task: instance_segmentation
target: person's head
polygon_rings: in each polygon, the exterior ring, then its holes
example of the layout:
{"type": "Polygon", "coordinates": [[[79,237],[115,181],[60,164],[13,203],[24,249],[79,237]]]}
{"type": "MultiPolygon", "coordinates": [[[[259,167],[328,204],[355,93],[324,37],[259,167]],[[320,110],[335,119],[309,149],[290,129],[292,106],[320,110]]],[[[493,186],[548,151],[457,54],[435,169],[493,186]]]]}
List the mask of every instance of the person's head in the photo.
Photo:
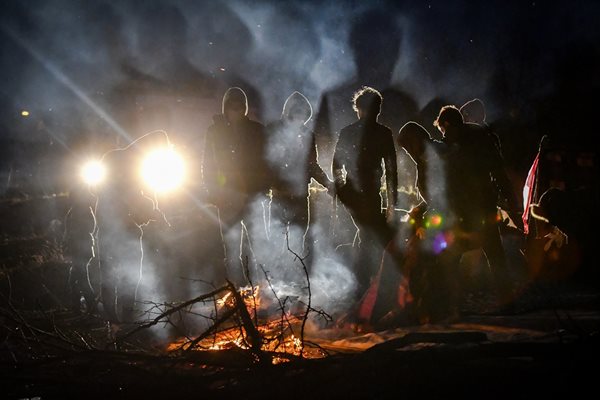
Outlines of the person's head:
{"type": "Polygon", "coordinates": [[[426,143],[432,140],[432,139],[428,131],[422,126],[415,122],[412,121],[405,124],[400,130],[397,139],[397,144],[407,152],[413,160],[417,161],[422,156],[425,151],[425,147],[426,143]]]}
{"type": "Polygon", "coordinates": [[[484,103],[480,99],[476,98],[469,101],[463,105],[460,109],[460,111],[463,116],[465,122],[475,123],[481,125],[485,124],[486,115],[484,103]]]}
{"type": "Polygon", "coordinates": [[[383,98],[380,92],[371,87],[364,86],[356,92],[355,92],[352,99],[353,109],[357,114],[359,119],[363,119],[376,120],[381,110],[381,106],[383,98]]]}
{"type": "Polygon", "coordinates": [[[312,118],[312,106],[306,97],[302,94],[296,91],[287,98],[284,104],[281,118],[286,121],[295,125],[304,125],[312,118]]]}
{"type": "Polygon", "coordinates": [[[230,122],[236,122],[240,120],[247,115],[248,111],[248,105],[247,98],[245,92],[241,88],[237,87],[231,87],[225,92],[222,103],[222,112],[226,119],[230,122]]]}
{"type": "Polygon", "coordinates": [[[438,116],[434,122],[433,125],[439,129],[445,139],[451,139],[455,132],[459,129],[464,125],[464,120],[462,115],[460,111],[456,106],[452,105],[447,105],[442,107],[438,116]]]}

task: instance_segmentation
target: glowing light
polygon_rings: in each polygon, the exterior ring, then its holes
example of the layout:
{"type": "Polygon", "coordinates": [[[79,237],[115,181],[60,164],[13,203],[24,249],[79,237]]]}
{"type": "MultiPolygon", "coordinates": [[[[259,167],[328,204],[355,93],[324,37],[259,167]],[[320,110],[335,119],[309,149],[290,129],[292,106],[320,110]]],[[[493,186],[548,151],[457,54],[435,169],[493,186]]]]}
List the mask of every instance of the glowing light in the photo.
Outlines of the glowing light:
{"type": "Polygon", "coordinates": [[[437,214],[435,214],[431,216],[430,221],[431,225],[435,227],[439,227],[442,223],[443,220],[442,219],[441,215],[437,214]]]}
{"type": "Polygon", "coordinates": [[[25,110],[23,110],[22,109],[21,114],[24,117],[28,117],[30,115],[29,111],[25,110]]]}
{"type": "Polygon", "coordinates": [[[94,160],[95,161],[90,161],[84,165],[81,171],[81,177],[83,178],[84,182],[91,186],[97,185],[104,180],[106,173],[105,167],[98,161],[94,160]]]}
{"type": "Polygon", "coordinates": [[[144,182],[157,192],[168,192],[180,186],[183,182],[185,174],[185,169],[184,162],[181,156],[171,148],[162,148],[150,153],[143,162],[141,171],[144,182]]]}
{"type": "Polygon", "coordinates": [[[435,254],[439,254],[440,253],[448,247],[448,243],[446,239],[446,236],[442,233],[438,233],[435,237],[433,243],[433,250],[435,254]]]}

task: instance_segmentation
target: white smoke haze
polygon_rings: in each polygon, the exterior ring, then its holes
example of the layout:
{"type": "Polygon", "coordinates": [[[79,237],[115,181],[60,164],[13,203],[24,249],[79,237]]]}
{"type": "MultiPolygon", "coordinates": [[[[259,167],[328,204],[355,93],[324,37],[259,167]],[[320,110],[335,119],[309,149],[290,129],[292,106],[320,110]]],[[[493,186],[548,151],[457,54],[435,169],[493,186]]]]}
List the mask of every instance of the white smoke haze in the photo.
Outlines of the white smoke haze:
{"type": "MultiPolygon", "coordinates": [[[[83,150],[72,143],[98,136],[106,139],[113,148],[121,130],[132,139],[154,129],[167,129],[177,147],[185,150],[190,160],[198,161],[197,147],[214,114],[219,112],[222,96],[227,86],[240,86],[249,93],[250,106],[260,107],[263,124],[278,119],[285,99],[295,90],[306,95],[317,113],[323,94],[354,80],[358,72],[349,38],[355,19],[370,8],[387,10],[403,32],[391,84],[406,93],[421,108],[439,97],[458,105],[476,96],[485,99],[489,122],[508,114],[508,105],[518,107],[549,92],[557,85],[554,73],[558,47],[583,35],[596,24],[593,11],[581,18],[567,2],[543,7],[517,2],[504,5],[474,4],[461,1],[403,2],[336,2],[224,1],[220,2],[160,1],[35,1],[6,3],[7,15],[0,15],[0,65],[3,85],[0,94],[0,139],[17,143],[0,154],[0,178],[4,191],[21,184],[47,194],[65,192],[65,180],[72,186],[78,172],[71,168],[69,178],[55,176],[63,173],[62,159],[85,159],[88,154],[103,153],[97,143],[83,150]],[[33,144],[44,150],[43,157],[31,156],[33,144]],[[537,31],[523,36],[534,17],[537,31]],[[547,38],[554,30],[562,34],[556,42],[547,38]],[[22,109],[31,112],[28,118],[20,117],[22,109]],[[495,89],[505,83],[504,93],[495,89]]],[[[337,222],[350,226],[345,235],[331,230],[331,199],[322,192],[312,200],[311,232],[273,217],[281,214],[276,200],[270,205],[266,196],[254,198],[244,219],[248,234],[242,237],[240,223],[224,230],[229,276],[241,286],[246,286],[240,256],[240,242],[247,253],[252,283],[262,283],[261,294],[270,297],[260,265],[267,271],[278,296],[307,301],[306,279],[301,262],[287,249],[287,241],[294,252],[308,257],[313,307],[332,313],[344,312],[356,295],[352,242],[354,230],[343,209],[337,222]]],[[[139,301],[184,301],[207,291],[223,277],[223,258],[202,256],[221,246],[220,233],[205,221],[207,227],[182,235],[181,242],[156,241],[172,250],[144,253],[143,276],[138,291],[139,301]],[[194,250],[204,253],[195,258],[194,250]]],[[[137,283],[139,275],[138,238],[117,227],[112,230],[126,248],[124,278],[137,283]]],[[[294,132],[289,132],[269,142],[269,158],[273,164],[285,163],[294,132]]],[[[299,183],[305,171],[291,170],[286,180],[299,183]]],[[[438,179],[430,173],[430,187],[441,187],[438,179]]],[[[372,263],[379,264],[380,250],[373,252],[372,263]]],[[[199,305],[197,309],[210,314],[210,305],[199,305]]],[[[533,120],[536,113],[528,112],[525,118],[533,120]]],[[[414,182],[399,182],[408,187],[414,182]]]]}

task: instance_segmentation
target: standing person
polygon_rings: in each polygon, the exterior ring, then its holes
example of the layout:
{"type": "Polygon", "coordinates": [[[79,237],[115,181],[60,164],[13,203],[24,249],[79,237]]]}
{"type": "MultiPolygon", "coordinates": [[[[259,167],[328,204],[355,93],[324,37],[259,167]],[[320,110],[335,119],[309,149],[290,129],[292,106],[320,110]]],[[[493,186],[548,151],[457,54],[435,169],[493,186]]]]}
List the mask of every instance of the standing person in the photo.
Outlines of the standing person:
{"type": "Polygon", "coordinates": [[[397,139],[398,146],[404,149],[416,165],[416,186],[421,202],[409,212],[409,220],[412,231],[407,243],[406,251],[407,255],[403,267],[409,283],[410,293],[413,299],[413,310],[420,323],[440,321],[450,317],[453,312],[451,301],[457,277],[442,264],[447,239],[455,220],[446,200],[446,167],[445,162],[446,144],[433,139],[428,131],[422,126],[414,122],[409,122],[400,129],[397,139]]]}
{"type": "Polygon", "coordinates": [[[154,219],[156,215],[152,202],[143,194],[135,166],[139,160],[134,148],[130,147],[106,153],[102,160],[111,176],[96,189],[97,201],[95,212],[98,227],[96,231],[101,275],[101,296],[104,313],[110,322],[131,322],[135,317],[136,292],[141,278],[142,259],[141,236],[143,232],[143,225],[154,219]]]}
{"type": "MultiPolygon", "coordinates": [[[[267,126],[268,148],[268,156],[271,167],[274,173],[274,179],[272,183],[273,197],[280,218],[285,225],[295,225],[301,228],[303,233],[308,233],[310,224],[309,199],[309,186],[311,182],[311,178],[324,187],[332,194],[336,188],[326,174],[318,163],[317,149],[314,135],[307,125],[312,116],[312,108],[307,98],[296,90],[286,100],[283,107],[281,118],[267,126]]],[[[303,253],[305,244],[303,240],[302,246],[303,253]]]]}
{"type": "Polygon", "coordinates": [[[96,311],[96,303],[94,291],[90,279],[89,267],[94,259],[93,240],[93,235],[95,227],[92,211],[93,203],[93,197],[87,187],[74,187],[69,192],[70,208],[65,218],[65,233],[64,237],[65,251],[70,264],[69,275],[70,303],[73,310],[81,312],[81,298],[85,300],[85,311],[90,312],[96,311]]]}
{"type": "MultiPolygon", "coordinates": [[[[272,177],[266,158],[266,143],[263,124],[248,118],[248,101],[245,93],[240,87],[231,87],[224,93],[222,104],[222,114],[215,115],[206,133],[203,160],[203,176],[209,202],[218,208],[222,230],[225,235],[231,229],[244,235],[244,226],[252,224],[251,220],[245,218],[254,200],[263,198],[269,187],[272,177]]],[[[241,277],[239,272],[231,271],[223,271],[239,284],[245,284],[248,276],[241,277]]],[[[236,253],[236,245],[227,250],[225,257],[231,263],[237,254],[244,263],[241,255],[236,253]]],[[[240,241],[236,243],[238,250],[240,241]]]]}
{"type": "Polygon", "coordinates": [[[333,175],[339,199],[349,211],[359,231],[363,242],[356,265],[355,272],[357,276],[359,293],[363,293],[368,287],[377,266],[376,260],[380,259],[377,255],[390,244],[394,236],[394,230],[391,224],[397,199],[397,170],[395,146],[391,130],[377,121],[381,108],[383,98],[376,89],[364,86],[355,93],[352,101],[358,120],[342,129],[333,155],[333,175]],[[384,174],[386,190],[385,215],[381,212],[383,200],[381,196],[382,182],[384,174]]]}
{"type": "Polygon", "coordinates": [[[496,146],[485,132],[485,128],[479,125],[465,122],[459,109],[454,106],[443,106],[434,124],[443,135],[443,141],[448,147],[446,168],[448,205],[457,219],[454,229],[454,242],[450,247],[453,251],[444,252],[450,264],[457,267],[463,252],[467,250],[481,248],[484,252],[493,275],[500,304],[505,304],[511,300],[511,287],[506,259],[499,228],[498,205],[499,196],[512,196],[501,156],[496,146]]]}
{"type": "Polygon", "coordinates": [[[484,103],[478,97],[467,102],[461,106],[459,110],[463,116],[464,122],[476,124],[486,128],[485,132],[494,142],[500,152],[501,152],[501,143],[498,135],[494,132],[486,121],[486,112],[484,103]]]}

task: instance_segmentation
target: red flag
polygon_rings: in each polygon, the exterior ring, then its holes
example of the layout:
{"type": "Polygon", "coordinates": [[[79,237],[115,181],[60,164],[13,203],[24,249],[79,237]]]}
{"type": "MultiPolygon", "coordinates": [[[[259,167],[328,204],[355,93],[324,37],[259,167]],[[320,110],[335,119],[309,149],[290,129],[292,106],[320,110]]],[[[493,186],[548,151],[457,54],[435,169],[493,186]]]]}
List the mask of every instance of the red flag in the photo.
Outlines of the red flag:
{"type": "Polygon", "coordinates": [[[528,235],[529,229],[528,223],[529,217],[529,208],[532,200],[534,189],[535,182],[539,160],[540,153],[539,150],[528,173],[523,189],[523,213],[522,217],[524,229],[524,233],[528,235]]]}

